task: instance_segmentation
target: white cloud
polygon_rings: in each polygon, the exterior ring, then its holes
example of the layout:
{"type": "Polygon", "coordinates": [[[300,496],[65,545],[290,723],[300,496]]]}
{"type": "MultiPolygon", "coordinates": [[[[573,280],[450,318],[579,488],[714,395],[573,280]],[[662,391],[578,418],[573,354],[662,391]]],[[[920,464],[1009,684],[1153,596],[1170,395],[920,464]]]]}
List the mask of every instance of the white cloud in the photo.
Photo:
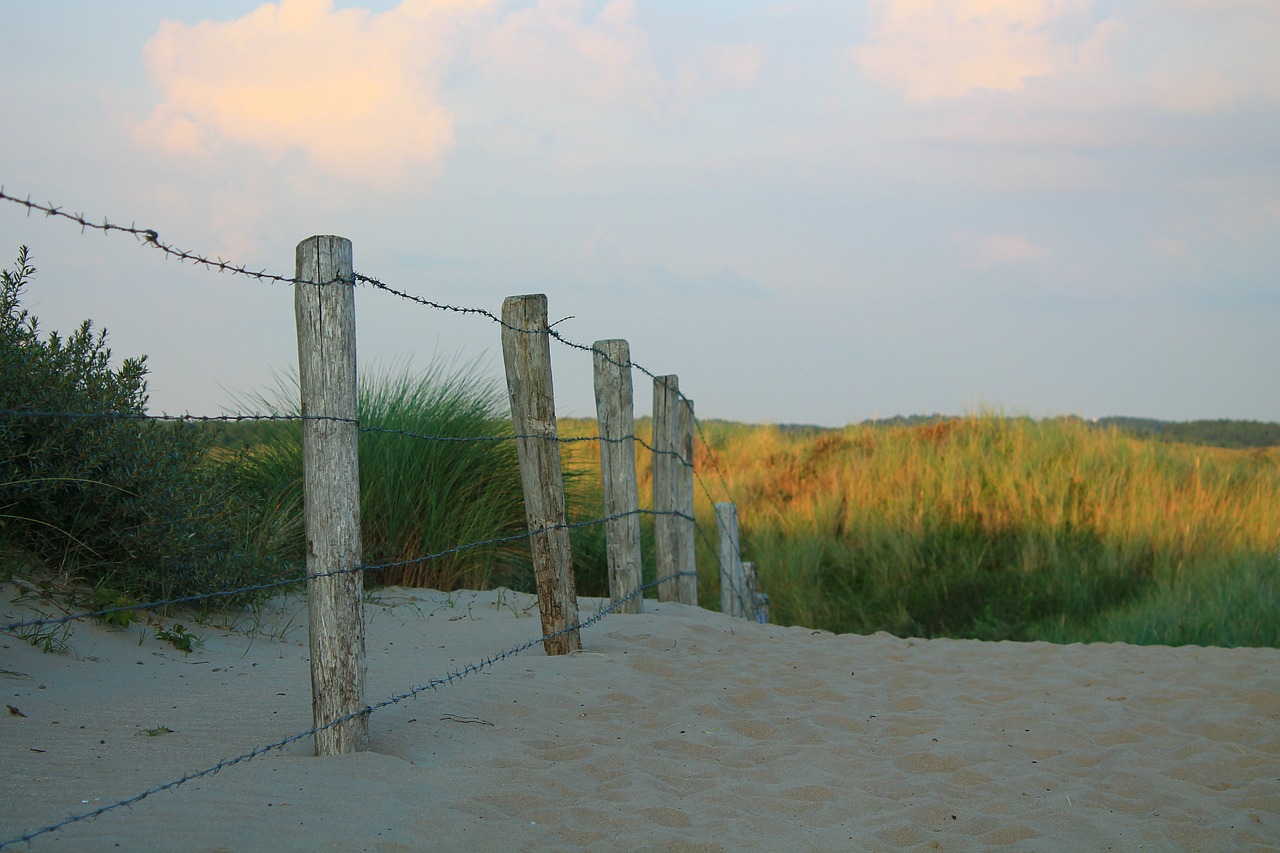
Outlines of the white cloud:
{"type": "Polygon", "coordinates": [[[674,73],[664,73],[657,64],[648,33],[638,22],[634,0],[609,0],[594,17],[586,0],[539,0],[535,5],[505,14],[497,26],[478,40],[475,54],[483,69],[525,86],[538,86],[541,94],[558,99],[576,96],[597,104],[638,109],[653,117],[686,110],[691,103],[713,96],[722,90],[747,88],[757,79],[766,61],[765,51],[757,44],[706,44],[694,55],[678,62],[674,73]]]}
{"type": "Polygon", "coordinates": [[[1073,37],[1061,34],[1064,26],[1088,17],[1092,0],[870,0],[871,31],[867,41],[851,49],[849,56],[869,77],[902,93],[909,102],[920,103],[965,96],[977,90],[1020,91],[1033,79],[1078,72],[1096,65],[1103,55],[1110,25],[1098,24],[1073,37]]]}
{"type": "Polygon", "coordinates": [[[660,77],[652,59],[646,32],[636,24],[634,3],[629,0],[610,0],[593,19],[584,0],[538,0],[537,5],[507,13],[498,25],[478,42],[477,55],[485,64],[503,74],[548,82],[566,92],[597,101],[619,101],[648,105],[660,77]]]}
{"type": "Polygon", "coordinates": [[[767,52],[759,45],[752,43],[738,44],[715,44],[704,47],[696,58],[683,63],[678,73],[676,84],[682,98],[688,100],[708,97],[722,90],[749,88],[760,75],[767,62],[767,52]]]}

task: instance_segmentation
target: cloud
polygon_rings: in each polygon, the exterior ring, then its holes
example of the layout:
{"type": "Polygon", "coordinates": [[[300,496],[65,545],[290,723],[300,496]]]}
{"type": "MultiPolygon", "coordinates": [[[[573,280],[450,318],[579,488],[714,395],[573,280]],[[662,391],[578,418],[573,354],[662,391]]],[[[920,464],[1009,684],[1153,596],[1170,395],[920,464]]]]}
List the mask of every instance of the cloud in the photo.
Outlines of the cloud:
{"type": "Polygon", "coordinates": [[[1185,240],[1165,235],[1152,238],[1149,242],[1152,248],[1160,255],[1167,258],[1178,260],[1190,258],[1190,249],[1185,240]]]}
{"type": "Polygon", "coordinates": [[[1280,4],[1269,0],[1148,0],[1133,11],[1134,33],[1143,35],[1128,46],[1136,56],[1142,56],[1136,87],[1143,103],[1173,114],[1216,114],[1251,102],[1280,100],[1280,55],[1274,47],[1280,39],[1280,4]]]}
{"type": "Polygon", "coordinates": [[[411,176],[436,171],[455,144],[457,117],[449,99],[469,73],[494,80],[490,110],[543,112],[549,100],[617,106],[657,117],[686,110],[690,104],[723,90],[751,86],[765,64],[764,50],[752,44],[702,45],[664,74],[658,67],[647,31],[639,25],[633,0],[610,0],[597,10],[586,0],[543,0],[509,9],[507,0],[405,0],[381,13],[361,8],[335,9],[332,0],[280,0],[229,21],[163,22],[144,48],[145,64],[162,100],[135,129],[134,139],[149,148],[197,161],[215,157],[238,145],[264,152],[277,160],[297,155],[326,173],[386,187],[411,176]]]}
{"type": "Polygon", "coordinates": [[[704,47],[696,59],[682,63],[675,84],[683,100],[692,100],[710,96],[722,90],[748,88],[758,79],[767,61],[767,52],[759,45],[752,43],[737,44],[715,44],[704,47]]]}
{"type": "Polygon", "coordinates": [[[511,81],[540,86],[543,94],[558,99],[580,97],[596,104],[636,108],[654,117],[685,110],[691,102],[710,97],[723,90],[747,88],[756,80],[765,64],[766,52],[756,44],[705,44],[693,57],[678,61],[675,73],[664,73],[656,61],[648,33],[638,24],[634,0],[610,0],[593,16],[586,0],[539,0],[535,5],[505,14],[498,25],[478,41],[475,56],[486,70],[511,81]]]}
{"type": "Polygon", "coordinates": [[[1077,23],[1090,12],[1091,0],[870,0],[871,31],[867,41],[851,49],[848,56],[867,76],[902,93],[909,102],[918,103],[964,96],[981,89],[1007,91],[1023,90],[1030,80],[1075,72],[1099,62],[1109,35],[1109,26],[1086,27],[1081,35],[1077,23]]]}
{"type": "Polygon", "coordinates": [[[966,267],[985,272],[1000,267],[1021,266],[1034,262],[1048,255],[1050,249],[1036,243],[1024,235],[1012,231],[982,235],[963,233],[957,234],[954,238],[966,267]]]}
{"type": "Polygon", "coordinates": [[[454,118],[439,98],[440,74],[453,53],[448,40],[461,15],[483,7],[483,2],[408,1],[387,12],[375,14],[363,9],[334,9],[330,0],[281,0],[232,21],[191,24],[165,21],[143,49],[148,72],[162,93],[162,101],[136,131],[137,140],[184,157],[206,157],[228,144],[247,145],[280,157],[297,151],[327,172],[385,185],[412,168],[435,166],[454,141],[454,118]]]}
{"type": "Polygon", "coordinates": [[[476,53],[487,65],[503,74],[551,82],[564,90],[595,101],[622,101],[646,104],[660,78],[652,59],[647,33],[635,23],[635,4],[629,0],[610,0],[593,19],[584,0],[541,0],[534,6],[506,14],[499,25],[481,41],[476,53]]]}

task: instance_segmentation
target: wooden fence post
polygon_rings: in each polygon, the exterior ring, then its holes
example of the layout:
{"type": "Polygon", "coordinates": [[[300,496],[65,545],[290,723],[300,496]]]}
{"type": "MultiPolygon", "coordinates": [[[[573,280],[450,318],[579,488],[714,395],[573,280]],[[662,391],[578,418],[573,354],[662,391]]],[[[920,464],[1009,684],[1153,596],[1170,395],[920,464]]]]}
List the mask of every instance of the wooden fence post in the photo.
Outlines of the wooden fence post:
{"type": "Polygon", "coordinates": [[[758,578],[754,562],[742,561],[744,599],[742,603],[744,610],[741,615],[745,618],[758,621],[758,578]]]}
{"type": "MultiPolygon", "coordinates": [[[[677,375],[667,375],[654,378],[653,417],[653,497],[656,577],[660,578],[672,575],[681,570],[678,531],[680,518],[670,514],[680,510],[679,497],[679,461],[674,454],[678,451],[677,438],[679,415],[679,388],[677,375]]],[[[663,602],[678,601],[678,578],[658,584],[658,599],[663,602]]]]}
{"type": "Polygon", "coordinates": [[[685,398],[680,406],[677,427],[676,447],[682,458],[677,465],[677,504],[679,511],[688,517],[673,519],[676,523],[677,549],[679,571],[683,572],[676,584],[676,601],[693,606],[697,605],[696,546],[696,523],[694,519],[694,427],[695,423],[693,401],[685,398]]]}
{"type": "Polygon", "coordinates": [[[732,502],[716,503],[715,510],[719,532],[720,576],[721,596],[721,611],[729,616],[740,617],[746,615],[745,600],[745,585],[739,547],[739,531],[736,507],[732,502]]]}
{"type": "Polygon", "coordinates": [[[517,444],[542,626],[544,635],[557,634],[543,642],[547,655],[560,655],[582,649],[578,628],[579,618],[571,559],[570,536],[566,520],[560,450],[554,404],[546,295],[511,296],[504,301],[502,312],[502,343],[510,405],[517,444]]]}
{"type": "Polygon", "coordinates": [[[314,723],[317,728],[350,717],[315,734],[315,754],[327,756],[368,749],[368,726],[364,696],[365,651],[362,571],[349,571],[362,562],[358,460],[356,345],[351,241],[335,236],[316,236],[299,243],[296,249],[296,279],[295,298],[301,399],[308,610],[314,723]]]}
{"type": "MultiPolygon", "coordinates": [[[[633,387],[628,343],[624,340],[600,340],[593,345],[595,395],[598,417],[605,516],[611,519],[605,522],[610,591],[612,601],[617,602],[633,594],[642,585],[641,538],[634,434],[633,387]]],[[[643,597],[637,594],[616,612],[643,613],[643,597]]]]}

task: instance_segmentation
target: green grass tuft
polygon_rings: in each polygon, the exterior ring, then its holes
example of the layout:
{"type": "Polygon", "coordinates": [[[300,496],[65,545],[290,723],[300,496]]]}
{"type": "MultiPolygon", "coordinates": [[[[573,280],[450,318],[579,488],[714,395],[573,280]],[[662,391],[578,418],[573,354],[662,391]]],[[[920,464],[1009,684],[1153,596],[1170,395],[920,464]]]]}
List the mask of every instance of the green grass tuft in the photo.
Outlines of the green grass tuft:
{"type": "MultiPolygon", "coordinates": [[[[468,442],[423,440],[399,434],[362,431],[359,438],[362,532],[365,563],[377,564],[411,560],[473,542],[518,535],[526,531],[516,447],[512,440],[468,442]]],[[[362,425],[446,438],[509,436],[512,432],[504,394],[480,376],[475,364],[460,367],[438,364],[417,375],[402,367],[371,370],[361,377],[357,406],[362,425]]],[[[298,560],[304,556],[300,426],[284,422],[261,434],[259,439],[227,460],[242,486],[259,496],[272,540],[264,544],[298,560]]],[[[445,590],[505,585],[523,589],[533,588],[528,543],[522,541],[482,546],[412,565],[367,573],[367,583],[431,587],[445,590]]],[[[296,414],[296,379],[282,380],[274,394],[247,400],[250,409],[296,414]]]]}

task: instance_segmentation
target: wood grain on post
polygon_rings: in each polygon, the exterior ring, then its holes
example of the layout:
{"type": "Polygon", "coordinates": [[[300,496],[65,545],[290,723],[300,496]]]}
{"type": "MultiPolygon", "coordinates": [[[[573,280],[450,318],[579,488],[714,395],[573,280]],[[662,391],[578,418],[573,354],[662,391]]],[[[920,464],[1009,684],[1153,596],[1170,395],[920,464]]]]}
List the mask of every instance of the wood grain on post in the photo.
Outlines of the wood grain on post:
{"type": "Polygon", "coordinates": [[[695,426],[693,401],[686,398],[681,402],[677,424],[676,448],[680,456],[676,473],[677,487],[676,503],[679,511],[688,517],[675,519],[677,543],[677,563],[682,574],[676,582],[676,601],[693,606],[697,605],[696,546],[696,523],[694,519],[694,438],[695,426]]]}
{"type": "Polygon", "coordinates": [[[721,594],[721,611],[729,616],[740,617],[745,615],[744,600],[744,584],[743,571],[740,557],[738,519],[735,504],[728,502],[715,504],[715,511],[719,533],[720,578],[721,594]]]}
{"type": "Polygon", "coordinates": [[[314,725],[320,727],[350,717],[315,734],[315,754],[326,756],[366,750],[368,745],[367,715],[357,713],[366,706],[364,696],[365,653],[362,571],[348,571],[362,562],[358,460],[355,316],[351,242],[338,236],[315,236],[298,244],[296,251],[296,279],[295,298],[301,398],[308,606],[314,725]]]}
{"type": "Polygon", "coordinates": [[[580,634],[576,627],[579,621],[571,558],[570,535],[567,527],[551,368],[546,295],[511,296],[504,301],[502,343],[507,383],[521,473],[543,635],[557,634],[543,642],[547,655],[559,655],[581,650],[580,634]]]}
{"type": "MultiPolygon", "coordinates": [[[[605,526],[611,601],[617,602],[634,594],[642,584],[641,539],[634,433],[633,386],[628,343],[624,340],[602,340],[594,343],[594,382],[600,439],[601,467],[604,498],[605,526]]],[[[615,612],[643,613],[643,597],[637,593],[615,612]]]]}
{"type": "MultiPolygon", "coordinates": [[[[679,530],[679,518],[670,514],[679,511],[679,461],[676,457],[679,413],[679,385],[677,375],[667,375],[654,378],[653,417],[653,499],[655,542],[655,569],[657,578],[667,577],[680,571],[679,530]]],[[[678,601],[678,578],[658,584],[658,599],[663,602],[678,601]]]]}

